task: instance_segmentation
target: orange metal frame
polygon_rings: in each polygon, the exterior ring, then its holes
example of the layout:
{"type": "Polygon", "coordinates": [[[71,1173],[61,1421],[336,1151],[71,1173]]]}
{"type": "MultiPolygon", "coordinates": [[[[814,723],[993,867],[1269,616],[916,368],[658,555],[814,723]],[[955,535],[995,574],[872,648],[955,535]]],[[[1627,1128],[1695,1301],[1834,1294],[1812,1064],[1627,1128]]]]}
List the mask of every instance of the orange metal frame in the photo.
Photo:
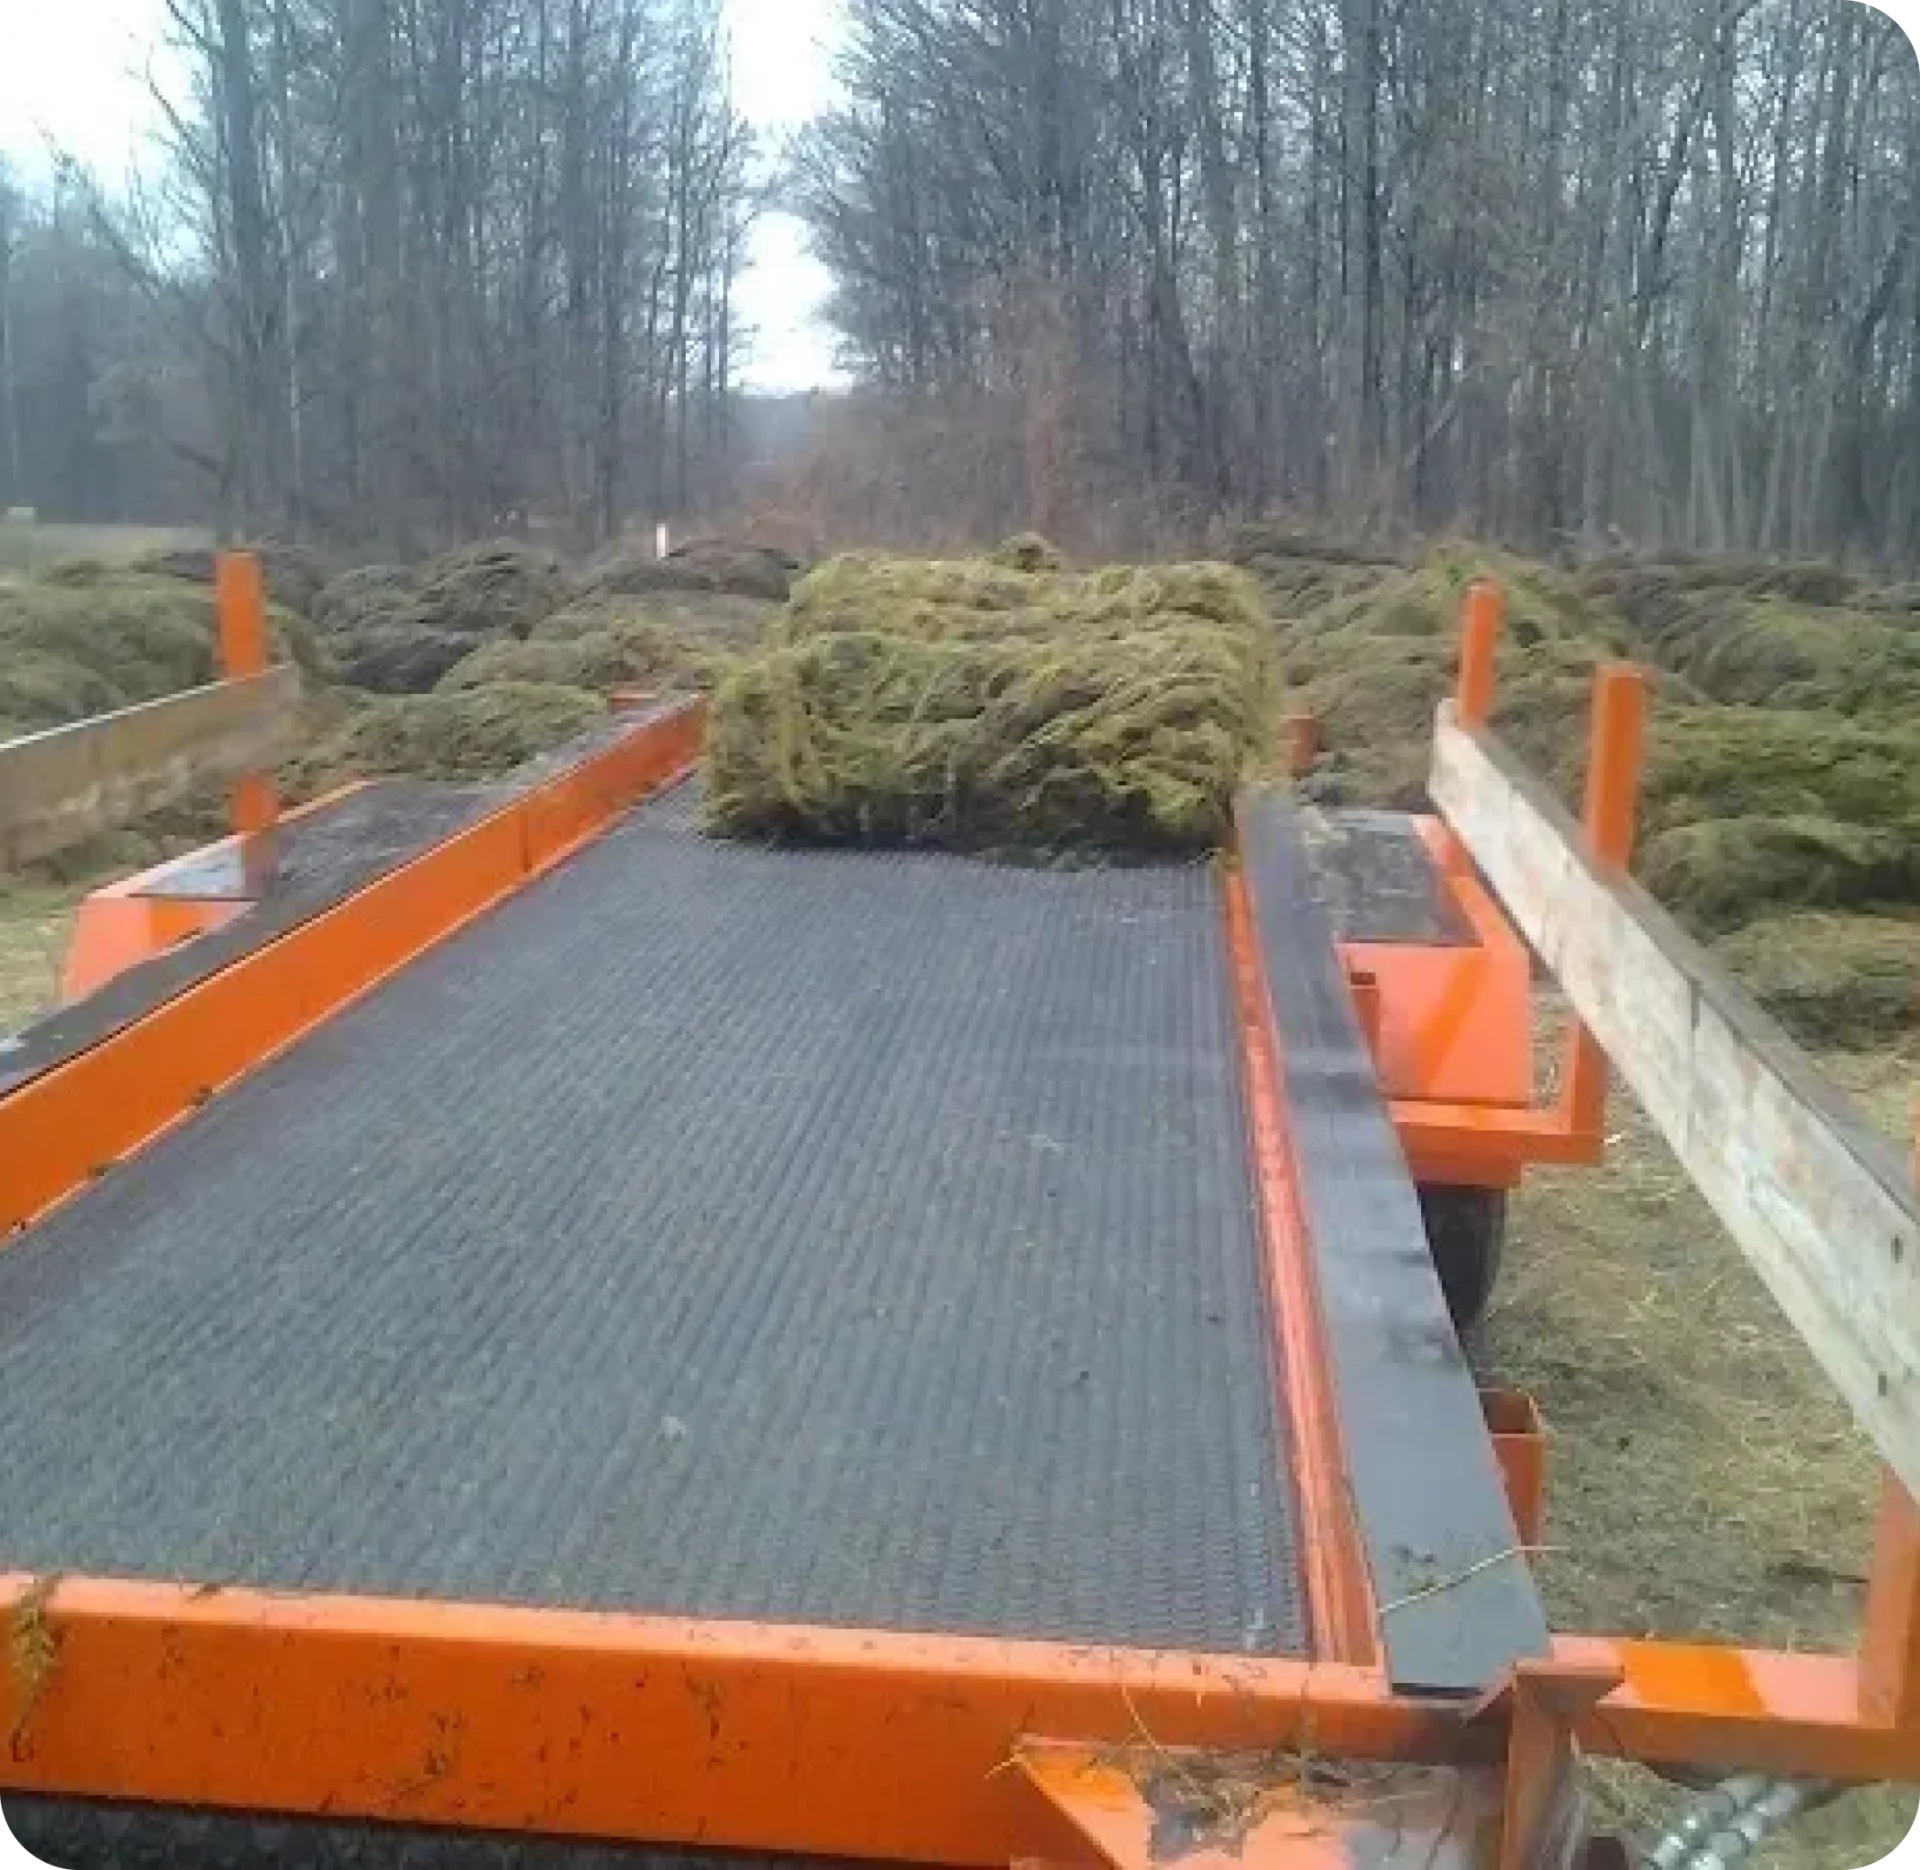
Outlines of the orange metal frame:
{"type": "MultiPolygon", "coordinates": [[[[1607,1062],[1589,1033],[1571,1021],[1558,1098],[1546,1106],[1532,1103],[1531,962],[1524,948],[1444,821],[1426,818],[1418,825],[1452,896],[1474,932],[1475,945],[1461,950],[1352,943],[1345,951],[1350,970],[1363,970],[1378,984],[1381,1083],[1411,1170],[1419,1182],[1503,1188],[1514,1186],[1529,1165],[1593,1165],[1602,1155],[1607,1062]]],[[[1598,688],[1585,823],[1607,862],[1624,863],[1630,851],[1638,788],[1641,712],[1637,671],[1605,672],[1598,688]]],[[[1493,707],[1503,600],[1497,586],[1480,582],[1466,599],[1457,706],[1463,725],[1484,726],[1493,707]]]]}
{"type": "Polygon", "coordinates": [[[618,741],[511,802],[321,915],[246,955],[69,1062],[0,1099],[0,1236],[29,1222],[434,945],[566,857],[637,800],[691,768],[704,734],[704,705],[692,703],[637,725],[618,741]]]}
{"type": "MultiPolygon", "coordinates": [[[[1373,1597],[1354,1532],[1293,1168],[1277,1053],[1244,883],[1233,874],[1224,892],[1275,1331],[1288,1346],[1285,1409],[1308,1533],[1314,1660],[1292,1662],[1121,1649],[70,1578],[0,1578],[10,1664],[0,1672],[0,1789],[960,1865],[1142,1859],[1144,1827],[1087,1749],[1144,1749],[1179,1774],[1188,1749],[1253,1756],[1267,1775],[1309,1785],[1313,1755],[1502,1768],[1501,1863],[1519,1865],[1556,1815],[1575,1743],[1603,1753],[1857,1779],[1920,1778],[1920,1515],[1897,1488],[1887,1495],[1861,1659],[1566,1636],[1477,1706],[1396,1696],[1378,1665],[1373,1597]]],[[[663,719],[234,966],[49,1077],[0,1100],[0,1220],[24,1221],[121,1153],[537,873],[695,755],[702,721],[691,709],[663,719]]],[[[1608,677],[1588,817],[1601,849],[1626,850],[1604,828],[1631,823],[1635,735],[1620,723],[1638,689],[1608,677]]],[[[1488,1421],[1524,1536],[1536,1536],[1544,1481],[1538,1420],[1524,1399],[1489,1397],[1488,1421]]],[[[1263,1823],[1248,1833],[1251,1854],[1301,1864],[1297,1831],[1263,1823]]],[[[1462,684],[1483,722],[1492,697],[1491,664],[1468,654],[1462,684]]],[[[1489,600],[1478,597],[1469,634],[1490,653],[1489,600]]]]}
{"type": "MultiPolygon", "coordinates": [[[[248,847],[268,844],[271,832],[236,832],[225,840],[91,891],[80,907],[63,968],[62,997],[68,1002],[85,997],[125,971],[195,936],[224,926],[249,907],[246,897],[200,898],[155,894],[154,888],[183,864],[218,852],[233,851],[244,867],[249,866],[248,847]]],[[[364,786],[364,782],[351,782],[275,817],[275,827],[327,810],[364,786]]]]}

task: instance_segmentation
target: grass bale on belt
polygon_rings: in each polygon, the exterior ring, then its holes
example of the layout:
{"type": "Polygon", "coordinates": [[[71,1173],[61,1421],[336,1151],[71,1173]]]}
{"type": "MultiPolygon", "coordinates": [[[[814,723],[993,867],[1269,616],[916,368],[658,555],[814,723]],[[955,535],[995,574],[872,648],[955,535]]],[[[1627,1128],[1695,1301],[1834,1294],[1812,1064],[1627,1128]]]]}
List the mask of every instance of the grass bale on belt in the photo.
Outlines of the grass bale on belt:
{"type": "Polygon", "coordinates": [[[1233,793],[1258,744],[1264,712],[1242,647],[1216,628],[1191,626],[1078,639],[1029,632],[998,639],[927,640],[878,632],[833,632],[771,650],[734,668],[716,694],[709,735],[710,821],[731,835],[954,847],[1192,851],[1214,846],[1227,830],[1233,793]]]}
{"type": "Polygon", "coordinates": [[[798,583],[788,606],[769,629],[770,640],[791,642],[833,631],[905,633],[928,639],[1014,635],[1061,638],[1139,628],[1169,627],[1184,619],[1202,619],[1258,642],[1265,636],[1265,619],[1257,587],[1244,573],[1226,565],[1204,562],[1072,572],[1025,571],[985,560],[916,560],[851,553],[829,560],[798,583]]]}

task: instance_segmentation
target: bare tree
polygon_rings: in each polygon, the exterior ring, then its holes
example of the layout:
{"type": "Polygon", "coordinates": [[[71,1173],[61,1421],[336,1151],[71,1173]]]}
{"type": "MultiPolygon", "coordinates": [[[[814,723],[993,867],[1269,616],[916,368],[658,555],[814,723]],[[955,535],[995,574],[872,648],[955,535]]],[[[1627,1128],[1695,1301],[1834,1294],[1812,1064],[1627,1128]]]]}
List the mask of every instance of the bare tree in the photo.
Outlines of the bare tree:
{"type": "Polygon", "coordinates": [[[166,460],[204,475],[200,502],[233,531],[331,534],[394,548],[539,521],[582,541],[607,534],[635,512],[699,512],[724,498],[732,465],[736,330],[730,311],[742,235],[756,192],[750,140],[732,107],[716,0],[168,0],[183,89],[166,97],[166,165],[146,191],[117,201],[87,189],[88,252],[118,265],[121,287],[156,314],[149,352],[117,360],[116,432],[130,439],[151,419],[166,460]],[[139,371],[189,376],[199,399],[130,394],[139,371]]]}
{"type": "Polygon", "coordinates": [[[1920,73],[1897,27],[1850,0],[1626,0],[1603,10],[1541,0],[850,0],[843,103],[810,129],[796,160],[797,194],[837,286],[833,309],[852,353],[890,394],[977,402],[1020,378],[1030,325],[1012,310],[1034,281],[1063,309],[1049,382],[1073,384],[1074,461],[1094,494],[1201,512],[1279,501],[1375,519],[1470,524],[1537,544],[1616,531],[1652,545],[1855,553],[1904,564],[1920,560],[1920,255],[1920,73]]]}

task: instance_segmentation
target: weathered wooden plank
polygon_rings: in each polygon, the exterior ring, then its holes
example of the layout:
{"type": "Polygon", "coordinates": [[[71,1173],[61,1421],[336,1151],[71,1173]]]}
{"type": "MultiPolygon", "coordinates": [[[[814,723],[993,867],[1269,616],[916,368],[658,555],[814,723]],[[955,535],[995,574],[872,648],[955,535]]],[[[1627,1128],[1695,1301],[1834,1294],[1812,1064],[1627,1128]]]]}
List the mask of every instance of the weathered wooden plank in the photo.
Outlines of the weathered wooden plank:
{"type": "Polygon", "coordinates": [[[1521,930],[1555,976],[1886,1460],[1909,1488],[1920,1493],[1920,1211],[1906,1164],[1823,1081],[1809,1060],[1637,884],[1596,870],[1570,815],[1495,742],[1460,726],[1449,703],[1440,711],[1430,789],[1434,800],[1521,930]]]}
{"type": "Polygon", "coordinates": [[[217,683],[0,745],[0,870],[43,858],[100,832],[181,800],[200,788],[276,762],[290,745],[299,674],[290,664],[251,676],[217,683]]]}

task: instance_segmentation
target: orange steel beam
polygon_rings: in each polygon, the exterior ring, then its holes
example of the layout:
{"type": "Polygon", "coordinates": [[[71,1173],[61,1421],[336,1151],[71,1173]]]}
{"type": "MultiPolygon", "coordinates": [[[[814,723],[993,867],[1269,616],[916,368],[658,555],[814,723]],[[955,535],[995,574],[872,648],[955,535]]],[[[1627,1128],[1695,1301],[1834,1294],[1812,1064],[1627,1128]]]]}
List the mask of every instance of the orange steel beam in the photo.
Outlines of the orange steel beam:
{"type": "Polygon", "coordinates": [[[1521,1660],[1483,1705],[1484,1714],[1502,1714],[1509,1725],[1497,1870],[1537,1870],[1576,1861],[1581,1813],[1573,1723],[1620,1683],[1620,1670],[1610,1662],[1555,1658],[1521,1660]]]}
{"type": "MultiPolygon", "coordinates": [[[[1646,690],[1644,673],[1633,665],[1609,664],[1597,672],[1594,683],[1583,821],[1592,858],[1605,870],[1624,871],[1631,857],[1645,737],[1646,690]]],[[[1598,1134],[1604,1126],[1609,1069],[1605,1052],[1588,1029],[1576,1019],[1569,1028],[1560,1102],[1572,1130],[1598,1134]]]]}
{"type": "Polygon", "coordinates": [[[343,903],[244,957],[83,1054],[0,1099],[0,1235],[29,1221],[431,947],[556,863],[628,804],[686,769],[697,755],[704,725],[704,707],[691,705],[649,723],[372,884],[343,903]]]}
{"type": "Polygon", "coordinates": [[[1300,1200],[1284,1099],[1282,1063],[1249,888],[1237,862],[1223,877],[1223,907],[1240,1034],[1251,1153],[1263,1240],[1266,1294],[1275,1339],[1292,1472],[1303,1535],[1304,1581],[1315,1655],[1350,1664],[1372,1664],[1379,1655],[1372,1588],[1355,1520],[1304,1210],[1300,1200]]]}
{"type": "MultiPolygon", "coordinates": [[[[262,673],[269,666],[263,573],[258,557],[248,552],[221,552],[215,560],[215,589],[219,661],[223,675],[229,679],[262,673]]],[[[230,796],[233,830],[244,837],[270,832],[277,821],[277,800],[272,774],[252,771],[235,782],[230,796]]],[[[262,861],[270,860],[270,846],[260,845],[262,861]]]]}
{"type": "Polygon", "coordinates": [[[0,1579],[0,1612],[12,1620],[16,1666],[0,1682],[0,1786],[8,1790],[957,1865],[1003,1865],[1021,1851],[1031,1795],[1013,1767],[1027,1737],[1276,1752],[1290,1748],[1387,1761],[1496,1757],[1499,1737],[1466,1731],[1460,1707],[1395,1700],[1377,1673],[1337,1665],[1049,1644],[63,1579],[54,1582],[0,1579]]]}
{"type": "Polygon", "coordinates": [[[1388,1106],[1411,1170],[1417,1180],[1495,1187],[1513,1187],[1526,1167],[1535,1165],[1590,1166],[1602,1159],[1603,1138],[1571,1131],[1559,1110],[1393,1099],[1388,1106]]]}
{"type": "Polygon", "coordinates": [[[1920,1780],[1920,1731],[1878,1719],[1865,1694],[1861,1669],[1851,1657],[1589,1636],[1555,1635],[1554,1660],[1618,1667],[1623,1683],[1577,1722],[1578,1739],[1592,1753],[1651,1762],[1757,1770],[1797,1777],[1828,1777],[1857,1782],[1920,1780]]]}

